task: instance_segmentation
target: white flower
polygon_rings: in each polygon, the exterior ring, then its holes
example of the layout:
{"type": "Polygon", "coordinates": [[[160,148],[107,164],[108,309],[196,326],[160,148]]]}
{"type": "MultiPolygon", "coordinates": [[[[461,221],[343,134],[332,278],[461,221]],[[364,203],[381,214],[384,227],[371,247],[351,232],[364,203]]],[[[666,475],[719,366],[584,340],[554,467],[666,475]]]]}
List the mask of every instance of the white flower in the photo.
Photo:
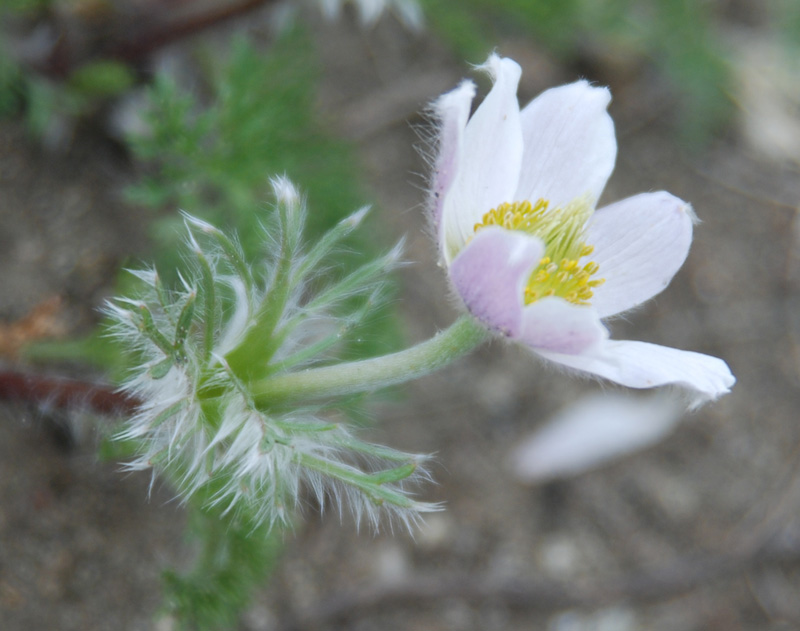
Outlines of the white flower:
{"type": "Polygon", "coordinates": [[[494,79],[494,86],[470,119],[469,114],[475,86],[468,80],[436,101],[433,108],[440,121],[439,153],[432,185],[432,217],[442,256],[454,288],[468,310],[489,328],[521,342],[548,360],[638,389],[673,384],[689,389],[697,402],[717,397],[729,391],[735,380],[722,359],[642,342],[611,340],[601,319],[626,311],[662,291],[686,259],[691,241],[694,215],[688,204],[665,192],[639,194],[594,211],[596,203],[612,171],[616,156],[615,128],[606,110],[610,93],[581,81],[546,91],[520,111],[516,95],[521,69],[514,61],[492,55],[484,66],[494,79]]]}

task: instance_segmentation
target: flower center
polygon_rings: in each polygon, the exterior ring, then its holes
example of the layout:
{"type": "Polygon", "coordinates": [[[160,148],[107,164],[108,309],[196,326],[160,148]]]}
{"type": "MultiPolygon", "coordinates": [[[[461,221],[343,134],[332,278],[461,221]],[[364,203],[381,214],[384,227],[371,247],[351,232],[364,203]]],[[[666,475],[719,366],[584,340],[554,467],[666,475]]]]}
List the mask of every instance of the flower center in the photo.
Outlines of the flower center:
{"type": "Polygon", "coordinates": [[[579,198],[566,206],[550,209],[548,200],[540,199],[534,204],[528,201],[504,203],[486,213],[474,228],[475,232],[487,226],[496,225],[511,230],[519,230],[540,238],[545,246],[545,252],[537,267],[531,274],[524,290],[524,303],[528,305],[543,297],[556,296],[578,305],[589,305],[595,288],[606,281],[602,278],[591,279],[599,271],[599,265],[592,261],[581,264],[580,259],[589,256],[595,248],[583,240],[586,224],[592,213],[592,208],[587,198],[579,198]]]}

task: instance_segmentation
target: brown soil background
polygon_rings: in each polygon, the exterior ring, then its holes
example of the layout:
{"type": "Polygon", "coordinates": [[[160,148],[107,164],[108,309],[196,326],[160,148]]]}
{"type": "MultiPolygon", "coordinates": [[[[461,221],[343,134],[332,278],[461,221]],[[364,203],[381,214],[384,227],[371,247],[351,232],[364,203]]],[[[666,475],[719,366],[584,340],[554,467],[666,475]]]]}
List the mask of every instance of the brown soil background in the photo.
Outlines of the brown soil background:
{"type": "MultiPolygon", "coordinates": [[[[413,452],[436,452],[435,484],[423,489],[424,499],[446,502],[446,511],[432,516],[416,535],[357,533],[348,519],[310,513],[287,540],[280,568],[241,622],[241,630],[356,629],[612,631],[781,630],[800,628],[798,541],[799,356],[797,204],[800,188],[797,165],[781,165],[756,156],[734,130],[701,151],[690,153],[676,142],[669,93],[651,72],[622,72],[609,61],[593,79],[612,86],[620,155],[605,200],[662,188],[692,202],[700,218],[691,255],[672,285],[659,297],[612,326],[615,337],[643,340],[722,356],[739,379],[732,394],[692,415],[662,444],[578,478],[533,488],[516,483],[505,467],[506,454],[529,431],[570,400],[601,385],[554,372],[522,349],[494,342],[438,375],[408,386],[406,398],[376,402],[374,439],[413,452]],[[398,585],[417,585],[424,594],[370,602],[366,599],[398,585]],[[750,550],[762,542],[786,544],[790,551],[764,558],[750,550]],[[424,598],[430,584],[453,587],[439,598],[424,598]]],[[[182,539],[183,515],[167,488],[157,486],[148,501],[148,475],[121,475],[115,463],[99,463],[94,451],[94,424],[80,415],[4,404],[0,409],[0,630],[169,630],[169,620],[155,621],[161,569],[186,562],[192,553],[182,539]]],[[[423,223],[424,163],[417,150],[419,110],[469,71],[428,35],[412,37],[387,18],[367,32],[346,18],[335,24],[314,23],[326,70],[320,90],[320,110],[341,133],[357,141],[363,171],[391,240],[406,236],[409,265],[402,271],[398,305],[409,342],[421,340],[451,322],[456,313],[423,223]]],[[[134,177],[127,160],[96,130],[80,128],[67,152],[51,153],[31,142],[17,123],[2,122],[0,132],[0,317],[11,322],[51,295],[64,295],[68,327],[77,332],[89,325],[123,258],[144,249],[146,229],[140,212],[121,201],[121,188],[134,177]]],[[[522,103],[550,85],[573,80],[585,70],[561,67],[526,41],[501,42],[497,50],[523,63],[522,103]]]]}

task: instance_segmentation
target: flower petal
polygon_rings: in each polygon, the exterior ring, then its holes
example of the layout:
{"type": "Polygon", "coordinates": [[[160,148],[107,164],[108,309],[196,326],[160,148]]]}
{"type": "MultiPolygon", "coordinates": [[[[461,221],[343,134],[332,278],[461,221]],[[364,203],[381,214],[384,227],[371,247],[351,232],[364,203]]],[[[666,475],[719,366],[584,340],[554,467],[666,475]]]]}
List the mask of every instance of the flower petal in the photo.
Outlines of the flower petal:
{"type": "Polygon", "coordinates": [[[516,92],[521,70],[516,62],[492,55],[484,66],[495,78],[494,85],[466,126],[456,178],[445,199],[441,219],[444,240],[441,244],[446,262],[450,262],[474,233],[474,227],[490,209],[505,201],[511,201],[518,181],[523,148],[516,92]]]}
{"type": "Polygon", "coordinates": [[[693,406],[714,399],[728,392],[736,380],[723,360],[708,355],[637,341],[617,341],[609,340],[602,344],[598,345],[579,355],[571,355],[546,351],[538,351],[543,357],[572,368],[591,373],[632,388],[648,388],[673,384],[682,387],[693,393],[693,406]]]}
{"type": "Polygon", "coordinates": [[[437,159],[435,171],[433,175],[431,207],[433,225],[441,241],[440,227],[442,208],[447,194],[456,176],[462,148],[464,130],[466,126],[475,92],[475,85],[470,81],[463,81],[459,87],[441,96],[431,107],[440,122],[437,159]]]}
{"type": "Polygon", "coordinates": [[[523,136],[524,150],[519,185],[514,200],[548,200],[552,207],[563,207],[577,198],[588,195],[592,204],[596,204],[614,167],[617,149],[613,121],[605,110],[612,97],[607,89],[592,87],[585,80],[547,90],[527,105],[520,114],[523,136]]]}
{"type": "Polygon", "coordinates": [[[510,455],[510,464],[517,479],[529,483],[574,476],[659,442],[673,430],[682,417],[682,407],[676,399],[663,393],[644,397],[612,392],[585,396],[562,410],[518,445],[510,455]]]}
{"type": "Polygon", "coordinates": [[[537,265],[544,252],[544,246],[539,239],[520,232],[511,231],[495,226],[489,226],[478,231],[472,240],[453,261],[450,267],[450,277],[458,293],[471,313],[490,328],[515,338],[520,331],[523,314],[522,300],[524,287],[529,275],[537,265]]]}
{"type": "Polygon", "coordinates": [[[596,288],[591,303],[603,318],[631,308],[661,292],[684,262],[688,254],[692,238],[694,215],[688,204],[666,192],[639,194],[597,210],[587,232],[587,242],[596,248],[590,259],[599,264],[599,276],[607,279],[604,284],[596,288]]]}
{"type": "Polygon", "coordinates": [[[606,339],[608,334],[595,310],[590,307],[574,305],[558,297],[548,297],[537,300],[523,309],[523,320],[519,340],[535,349],[568,354],[580,353],[606,339]]]}

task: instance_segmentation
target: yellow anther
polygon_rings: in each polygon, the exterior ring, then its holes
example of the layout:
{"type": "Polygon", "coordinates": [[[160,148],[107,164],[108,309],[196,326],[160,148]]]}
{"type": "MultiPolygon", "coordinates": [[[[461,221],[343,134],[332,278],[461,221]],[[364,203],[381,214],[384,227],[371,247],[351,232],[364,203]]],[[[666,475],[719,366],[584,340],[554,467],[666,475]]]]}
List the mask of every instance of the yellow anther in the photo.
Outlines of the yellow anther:
{"type": "Polygon", "coordinates": [[[603,285],[604,279],[589,280],[600,268],[593,260],[582,265],[579,260],[594,253],[594,247],[583,241],[587,224],[592,212],[592,206],[587,198],[580,198],[566,206],[550,209],[548,200],[538,199],[534,204],[527,200],[512,203],[504,202],[487,212],[474,227],[475,232],[487,226],[495,225],[511,230],[519,230],[537,237],[544,243],[545,251],[536,269],[531,273],[524,291],[524,303],[530,304],[544,297],[557,296],[578,305],[588,305],[593,295],[593,288],[603,285]]]}

